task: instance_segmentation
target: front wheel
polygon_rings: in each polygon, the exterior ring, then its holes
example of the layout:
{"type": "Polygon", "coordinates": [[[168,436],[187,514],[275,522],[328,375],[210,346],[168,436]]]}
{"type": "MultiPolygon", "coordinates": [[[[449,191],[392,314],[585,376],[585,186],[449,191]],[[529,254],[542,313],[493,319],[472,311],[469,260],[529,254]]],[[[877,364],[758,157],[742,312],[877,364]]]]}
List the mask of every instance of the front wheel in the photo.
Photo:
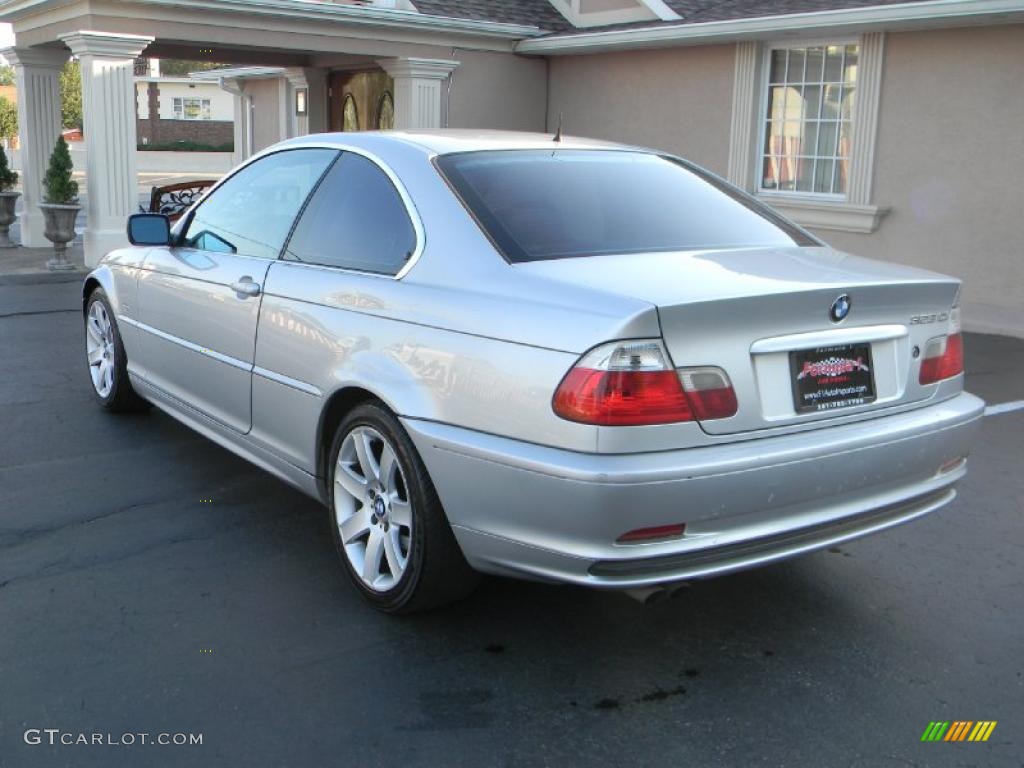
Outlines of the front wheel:
{"type": "Polygon", "coordinates": [[[127,360],[115,316],[104,291],[98,288],[89,295],[85,311],[85,335],[87,363],[94,394],[101,405],[108,410],[119,412],[145,409],[148,405],[132,388],[127,371],[127,360]]]}
{"type": "Polygon", "coordinates": [[[408,613],[435,607],[462,598],[474,589],[479,577],[466,563],[452,532],[427,471],[407,434],[394,416],[378,403],[358,405],[344,418],[335,435],[331,451],[332,527],[335,543],[347,572],[363,596],[380,610],[392,613],[408,613]]]}

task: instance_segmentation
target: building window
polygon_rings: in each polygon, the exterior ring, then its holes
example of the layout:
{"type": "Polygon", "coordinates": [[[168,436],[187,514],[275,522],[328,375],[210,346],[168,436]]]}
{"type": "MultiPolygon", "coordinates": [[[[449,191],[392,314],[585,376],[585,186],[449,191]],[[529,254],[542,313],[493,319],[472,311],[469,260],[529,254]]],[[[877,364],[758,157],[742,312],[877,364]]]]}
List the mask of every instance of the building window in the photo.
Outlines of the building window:
{"type": "Polygon", "coordinates": [[[859,48],[857,44],[838,43],[795,47],[773,47],[767,50],[765,102],[762,131],[759,186],[761,191],[845,198],[848,191],[854,127],[854,96],[856,92],[859,48]]]}
{"type": "Polygon", "coordinates": [[[183,120],[211,120],[211,99],[192,97],[175,97],[173,100],[173,109],[174,119],[183,120]]]}

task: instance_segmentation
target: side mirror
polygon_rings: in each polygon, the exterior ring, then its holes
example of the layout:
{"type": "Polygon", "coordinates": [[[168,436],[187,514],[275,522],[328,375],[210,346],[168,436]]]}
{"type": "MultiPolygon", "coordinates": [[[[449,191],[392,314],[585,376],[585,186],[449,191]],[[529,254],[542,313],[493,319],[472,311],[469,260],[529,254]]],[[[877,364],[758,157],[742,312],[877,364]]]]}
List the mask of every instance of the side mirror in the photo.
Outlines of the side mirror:
{"type": "Polygon", "coordinates": [[[165,246],[170,244],[170,223],[168,217],[162,214],[150,213],[142,213],[129,216],[127,226],[127,233],[129,241],[133,245],[156,246],[165,246]]]}

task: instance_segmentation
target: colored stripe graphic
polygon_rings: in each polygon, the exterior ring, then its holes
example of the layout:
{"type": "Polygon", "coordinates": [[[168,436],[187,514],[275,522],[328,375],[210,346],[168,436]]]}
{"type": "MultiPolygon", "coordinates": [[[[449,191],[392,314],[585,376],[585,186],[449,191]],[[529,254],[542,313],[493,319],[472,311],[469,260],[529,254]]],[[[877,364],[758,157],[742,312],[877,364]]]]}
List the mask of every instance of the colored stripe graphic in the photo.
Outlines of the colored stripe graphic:
{"type": "Polygon", "coordinates": [[[987,741],[992,732],[993,731],[997,721],[978,721],[974,729],[968,738],[969,741],[987,741]]]}
{"type": "Polygon", "coordinates": [[[932,741],[960,742],[965,741],[983,742],[988,740],[995,728],[997,721],[930,721],[920,738],[921,742],[932,741]]]}
{"type": "Polygon", "coordinates": [[[947,741],[962,741],[966,735],[969,727],[974,724],[970,721],[954,721],[944,740],[947,741]]]}

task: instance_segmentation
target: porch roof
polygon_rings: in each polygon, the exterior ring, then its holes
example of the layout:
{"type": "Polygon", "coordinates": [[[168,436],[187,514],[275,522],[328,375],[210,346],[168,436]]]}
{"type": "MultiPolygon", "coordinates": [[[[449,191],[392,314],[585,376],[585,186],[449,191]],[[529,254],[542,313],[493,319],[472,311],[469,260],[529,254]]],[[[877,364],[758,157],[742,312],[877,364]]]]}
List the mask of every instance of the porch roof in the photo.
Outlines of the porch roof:
{"type": "Polygon", "coordinates": [[[517,41],[544,34],[536,25],[433,14],[411,10],[312,0],[0,0],[0,21],[14,24],[19,47],[56,46],[60,35],[81,29],[102,29],[116,34],[144,32],[155,39],[146,54],[168,58],[209,59],[231,63],[289,65],[308,63],[312,57],[344,50],[355,54],[398,55],[412,46],[449,47],[510,51],[517,41]],[[246,56],[244,52],[258,52],[259,57],[246,56]],[[213,45],[220,50],[207,51],[213,45]]]}

